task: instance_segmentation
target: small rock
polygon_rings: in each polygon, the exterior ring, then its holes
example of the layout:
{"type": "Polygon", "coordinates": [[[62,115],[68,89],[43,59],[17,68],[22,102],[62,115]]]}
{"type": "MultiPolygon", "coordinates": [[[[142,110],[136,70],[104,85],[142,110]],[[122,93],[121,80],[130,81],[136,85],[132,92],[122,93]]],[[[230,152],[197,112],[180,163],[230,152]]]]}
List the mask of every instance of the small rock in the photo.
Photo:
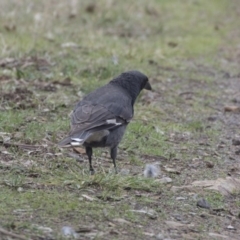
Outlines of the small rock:
{"type": "Polygon", "coordinates": [[[176,200],[185,200],[187,198],[181,197],[176,197],[176,200]]]}
{"type": "Polygon", "coordinates": [[[238,150],[236,151],[235,152],[236,155],[240,155],[240,150],[238,150]]]}
{"type": "Polygon", "coordinates": [[[23,190],[23,188],[22,187],[18,187],[17,190],[18,192],[22,192],[23,190]]]}
{"type": "Polygon", "coordinates": [[[203,198],[199,199],[197,202],[197,206],[203,208],[210,209],[211,205],[210,207],[210,204],[207,202],[208,201],[203,198]]]}
{"type": "Polygon", "coordinates": [[[158,218],[157,217],[157,212],[155,210],[145,207],[147,208],[144,208],[140,210],[129,210],[132,212],[141,213],[146,214],[149,218],[154,219],[158,218]]]}
{"type": "Polygon", "coordinates": [[[151,164],[146,164],[144,171],[144,176],[150,178],[155,178],[159,175],[160,171],[159,167],[155,165],[151,164]]]}
{"type": "Polygon", "coordinates": [[[213,168],[214,167],[214,163],[207,161],[206,162],[206,166],[209,168],[213,168]]]}
{"type": "Polygon", "coordinates": [[[64,236],[75,237],[73,238],[78,238],[78,235],[73,228],[68,226],[63,226],[65,227],[62,227],[61,231],[64,236]]]}
{"type": "Polygon", "coordinates": [[[183,220],[181,215],[179,214],[173,214],[172,216],[178,221],[182,221],[183,220]]]}
{"type": "Polygon", "coordinates": [[[117,218],[113,219],[113,221],[121,224],[126,224],[131,225],[131,222],[128,221],[124,219],[120,218],[117,218]]]}
{"type": "Polygon", "coordinates": [[[172,221],[165,221],[166,225],[171,228],[176,229],[180,227],[186,226],[187,225],[178,222],[172,221]]]}
{"type": "Polygon", "coordinates": [[[209,121],[216,121],[217,119],[217,117],[213,116],[211,116],[206,119],[209,121]]]}
{"type": "Polygon", "coordinates": [[[232,145],[236,146],[240,145],[240,139],[232,139],[232,145]]]}
{"type": "Polygon", "coordinates": [[[165,239],[164,235],[162,233],[158,233],[160,234],[156,235],[156,239],[158,240],[162,240],[165,239]]]}
{"type": "Polygon", "coordinates": [[[159,178],[159,182],[164,183],[171,183],[172,181],[173,180],[169,177],[164,177],[160,179],[159,178]]]}

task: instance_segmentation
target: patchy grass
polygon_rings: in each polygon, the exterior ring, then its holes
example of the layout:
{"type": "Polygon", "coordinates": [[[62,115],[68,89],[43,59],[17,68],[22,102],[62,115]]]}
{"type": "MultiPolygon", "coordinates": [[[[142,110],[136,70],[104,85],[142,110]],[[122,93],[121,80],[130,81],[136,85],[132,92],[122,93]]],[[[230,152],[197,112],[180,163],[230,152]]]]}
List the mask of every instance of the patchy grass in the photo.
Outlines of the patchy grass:
{"type": "Polygon", "coordinates": [[[64,239],[61,233],[62,226],[70,226],[80,232],[79,239],[154,239],[160,232],[165,238],[178,239],[213,239],[211,233],[221,234],[236,240],[239,235],[239,193],[225,197],[216,192],[202,190],[173,192],[172,186],[190,185],[195,180],[214,179],[228,176],[239,177],[239,146],[233,146],[231,142],[239,128],[239,113],[223,113],[224,105],[239,105],[239,50],[240,33],[238,27],[239,5],[237,1],[218,0],[154,1],[135,1],[121,2],[101,0],[96,3],[80,1],[12,1],[0,1],[0,47],[1,51],[0,68],[0,180],[1,187],[0,202],[0,226],[9,231],[35,239],[64,239]],[[70,150],[57,149],[56,144],[69,130],[69,114],[76,102],[89,92],[102,85],[121,72],[130,69],[139,69],[148,75],[155,91],[141,93],[135,107],[135,117],[129,126],[119,149],[118,164],[121,174],[115,175],[107,152],[102,149],[95,149],[93,163],[97,173],[92,177],[88,172],[88,162],[85,154],[77,155],[70,150]],[[143,178],[144,165],[151,163],[159,164],[162,174],[156,179],[143,178]],[[196,202],[199,197],[203,197],[213,206],[211,210],[197,208],[196,202]],[[167,184],[159,181],[170,177],[172,182],[167,184]],[[235,231],[227,230],[228,225],[234,225],[235,231]],[[169,226],[169,221],[176,223],[169,226]]]}

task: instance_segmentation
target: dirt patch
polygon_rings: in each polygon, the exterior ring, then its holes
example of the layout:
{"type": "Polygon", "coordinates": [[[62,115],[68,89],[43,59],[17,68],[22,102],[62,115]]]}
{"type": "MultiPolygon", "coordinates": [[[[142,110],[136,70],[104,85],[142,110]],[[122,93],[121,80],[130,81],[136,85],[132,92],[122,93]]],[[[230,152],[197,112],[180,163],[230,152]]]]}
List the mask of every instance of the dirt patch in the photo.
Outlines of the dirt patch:
{"type": "Polygon", "coordinates": [[[6,68],[10,69],[15,68],[19,68],[24,69],[32,66],[35,67],[36,70],[43,71],[49,70],[49,68],[55,64],[52,63],[48,60],[34,56],[27,56],[29,57],[15,58],[9,58],[1,59],[0,62],[0,67],[2,68],[6,68]]]}
{"type": "Polygon", "coordinates": [[[5,93],[2,94],[2,105],[9,106],[13,108],[14,109],[20,109],[35,108],[36,106],[36,104],[32,102],[34,93],[26,88],[16,88],[13,92],[5,93]]]}

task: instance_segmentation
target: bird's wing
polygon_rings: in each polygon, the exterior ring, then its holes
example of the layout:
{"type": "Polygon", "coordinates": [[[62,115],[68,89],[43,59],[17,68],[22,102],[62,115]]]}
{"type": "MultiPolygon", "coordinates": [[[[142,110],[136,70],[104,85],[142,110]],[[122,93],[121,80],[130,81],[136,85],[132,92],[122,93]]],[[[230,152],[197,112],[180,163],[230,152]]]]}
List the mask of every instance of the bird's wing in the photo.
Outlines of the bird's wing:
{"type": "Polygon", "coordinates": [[[92,134],[97,131],[110,129],[119,126],[123,124],[127,124],[132,119],[133,115],[133,109],[131,100],[127,94],[122,89],[114,88],[107,85],[102,87],[87,95],[80,103],[79,101],[71,115],[71,130],[68,136],[59,143],[60,147],[61,146],[71,143],[71,141],[75,141],[82,144],[92,134]]]}
{"type": "MultiPolygon", "coordinates": [[[[104,86],[87,95],[84,99],[85,101],[89,101],[94,104],[98,104],[103,106],[109,111],[115,115],[127,121],[128,122],[132,119],[133,115],[133,105],[132,100],[128,93],[122,88],[108,84],[104,86]]],[[[81,102],[78,103],[81,104],[81,102]]]]}
{"type": "Polygon", "coordinates": [[[73,145],[71,141],[75,141],[79,145],[83,144],[86,139],[93,133],[101,130],[105,130],[127,123],[123,118],[118,117],[110,111],[105,107],[99,104],[92,103],[87,101],[80,101],[77,105],[71,115],[71,130],[67,137],[60,142],[58,146],[64,146],[69,144],[73,145]]]}
{"type": "Polygon", "coordinates": [[[79,134],[88,131],[89,134],[93,132],[100,131],[100,130],[109,129],[116,126],[122,125],[125,121],[126,120],[120,118],[110,111],[104,106],[100,104],[94,104],[90,102],[84,101],[82,101],[75,109],[71,115],[71,129],[70,134],[73,138],[79,134]]]}

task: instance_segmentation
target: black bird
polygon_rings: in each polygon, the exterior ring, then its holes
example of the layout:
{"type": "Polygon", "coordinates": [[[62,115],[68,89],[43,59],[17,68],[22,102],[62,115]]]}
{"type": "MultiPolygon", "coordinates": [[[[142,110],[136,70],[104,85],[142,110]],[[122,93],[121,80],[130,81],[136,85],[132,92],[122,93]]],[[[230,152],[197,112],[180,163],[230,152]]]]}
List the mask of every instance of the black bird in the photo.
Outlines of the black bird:
{"type": "Polygon", "coordinates": [[[117,172],[116,162],[117,148],[124,134],[126,127],[133,117],[134,111],[133,106],[137,97],[143,88],[144,89],[151,90],[151,86],[148,81],[148,77],[138,71],[129,71],[123,73],[109,82],[109,83],[101,87],[90,93],[77,103],[74,110],[71,115],[71,128],[70,132],[66,138],[62,140],[59,144],[60,147],[77,146],[83,145],[86,149],[86,153],[89,159],[90,173],[93,174],[94,170],[92,166],[92,148],[99,147],[109,147],[115,170],[117,172]]]}

